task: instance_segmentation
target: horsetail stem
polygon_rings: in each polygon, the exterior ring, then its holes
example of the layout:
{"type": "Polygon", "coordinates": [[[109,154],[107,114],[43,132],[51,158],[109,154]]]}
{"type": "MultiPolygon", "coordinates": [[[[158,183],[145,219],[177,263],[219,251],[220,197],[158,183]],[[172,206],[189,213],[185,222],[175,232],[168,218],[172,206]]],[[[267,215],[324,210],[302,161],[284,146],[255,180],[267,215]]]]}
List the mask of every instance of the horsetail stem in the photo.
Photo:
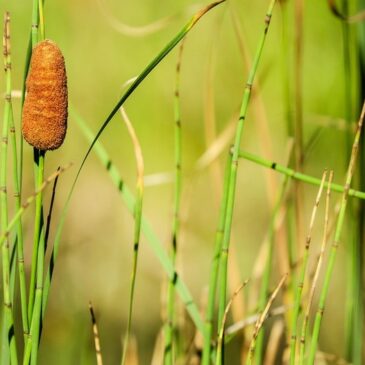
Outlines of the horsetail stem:
{"type": "Polygon", "coordinates": [[[10,287],[10,255],[8,234],[6,234],[6,228],[8,224],[8,207],[7,184],[8,149],[9,126],[11,117],[11,78],[10,69],[11,65],[10,61],[10,17],[9,13],[5,13],[4,20],[3,47],[4,65],[6,85],[5,102],[3,123],[2,132],[0,162],[0,207],[2,234],[6,236],[1,244],[2,252],[3,295],[3,303],[6,334],[6,339],[10,352],[10,361],[11,365],[18,364],[16,342],[14,328],[13,305],[10,287]]]}
{"type": "Polygon", "coordinates": [[[318,310],[316,314],[312,336],[308,361],[308,365],[314,364],[321,323],[324,311],[325,303],[330,284],[338,247],[340,242],[348,200],[350,186],[354,172],[356,159],[357,159],[360,137],[363,124],[363,120],[365,115],[365,102],[364,102],[358,123],[353,145],[351,156],[344,186],[345,188],[342,196],[340,210],[337,221],[334,240],[331,249],[329,257],[319,301],[318,310]]]}
{"type": "Polygon", "coordinates": [[[275,2],[275,0],[271,0],[266,14],[264,30],[260,41],[259,42],[255,57],[249,74],[244,93],[242,103],[235,135],[234,144],[232,150],[232,160],[230,170],[230,176],[227,191],[227,208],[225,217],[223,241],[221,250],[220,269],[221,273],[220,288],[220,299],[218,317],[218,324],[221,324],[223,317],[224,310],[226,306],[227,284],[228,254],[230,241],[234,206],[238,164],[240,144],[243,130],[244,122],[246,117],[251,94],[252,87],[265,42],[269,27],[275,2]]]}
{"type": "MultiPolygon", "coordinates": [[[[181,197],[182,175],[182,146],[181,125],[180,90],[180,74],[185,38],[181,43],[179,50],[176,68],[175,77],[174,112],[175,126],[174,134],[175,140],[175,151],[174,155],[175,161],[175,177],[174,200],[173,214],[172,233],[170,253],[171,261],[175,269],[178,244],[178,239],[180,224],[180,205],[181,197]]],[[[167,365],[172,365],[174,362],[173,339],[174,330],[175,294],[175,288],[174,277],[169,282],[168,286],[167,301],[167,319],[165,327],[165,340],[164,363],[167,365]]]]}

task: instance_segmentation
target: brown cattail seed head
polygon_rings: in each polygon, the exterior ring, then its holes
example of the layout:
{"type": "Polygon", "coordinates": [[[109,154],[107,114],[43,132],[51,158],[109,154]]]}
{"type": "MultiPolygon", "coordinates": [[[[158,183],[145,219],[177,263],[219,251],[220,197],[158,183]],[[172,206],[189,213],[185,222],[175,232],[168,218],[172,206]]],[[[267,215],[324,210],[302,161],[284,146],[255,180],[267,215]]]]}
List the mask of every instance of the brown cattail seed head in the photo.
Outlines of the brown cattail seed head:
{"type": "Polygon", "coordinates": [[[44,40],[36,45],[33,50],[30,65],[30,69],[26,83],[26,96],[23,109],[22,122],[22,130],[23,136],[28,143],[39,150],[51,150],[59,148],[64,140],[67,127],[67,109],[68,103],[66,70],[63,56],[60,50],[56,44],[49,40],[44,40]]]}

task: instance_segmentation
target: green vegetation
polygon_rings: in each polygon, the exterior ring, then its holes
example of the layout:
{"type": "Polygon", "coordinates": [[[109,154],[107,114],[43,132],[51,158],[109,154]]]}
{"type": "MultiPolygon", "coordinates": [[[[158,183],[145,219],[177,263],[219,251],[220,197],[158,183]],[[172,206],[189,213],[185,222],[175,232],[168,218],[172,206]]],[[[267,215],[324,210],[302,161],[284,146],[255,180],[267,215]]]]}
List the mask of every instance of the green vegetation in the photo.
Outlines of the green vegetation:
{"type": "Polygon", "coordinates": [[[302,0],[218,1],[198,5],[191,0],[158,4],[150,0],[134,3],[100,0],[90,3],[33,1],[26,3],[5,0],[0,6],[4,14],[1,141],[0,146],[0,238],[1,252],[0,365],[73,364],[230,364],[264,365],[362,364],[364,348],[363,259],[365,200],[363,119],[365,115],[364,70],[365,60],[364,13],[362,1],[348,0],[307,3],[302,0]],[[33,47],[47,38],[57,42],[64,55],[68,77],[68,132],[64,145],[57,151],[42,151],[24,144],[20,126],[33,47]]]}

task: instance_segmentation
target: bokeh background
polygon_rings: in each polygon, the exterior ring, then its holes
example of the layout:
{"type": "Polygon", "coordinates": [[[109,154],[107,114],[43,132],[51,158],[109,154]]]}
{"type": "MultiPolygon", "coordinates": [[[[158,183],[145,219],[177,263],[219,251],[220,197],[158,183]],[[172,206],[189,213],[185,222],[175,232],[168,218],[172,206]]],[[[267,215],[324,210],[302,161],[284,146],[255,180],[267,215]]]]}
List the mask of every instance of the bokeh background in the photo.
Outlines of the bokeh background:
{"type": "MultiPolygon", "coordinates": [[[[183,179],[182,221],[178,258],[179,270],[197,302],[202,300],[207,287],[221,192],[222,172],[229,140],[222,154],[214,161],[201,165],[198,161],[218,136],[231,130],[240,105],[247,74],[244,56],[251,60],[261,33],[267,0],[231,0],[206,15],[188,35],[182,60],[181,79],[181,98],[183,141],[183,179]],[[241,30],[245,54],[233,26],[234,16],[241,30]]],[[[92,152],[77,185],[67,219],[52,286],[40,351],[40,364],[91,364],[95,362],[88,306],[89,299],[94,304],[99,325],[102,350],[107,364],[119,364],[122,340],[126,324],[132,253],[133,220],[96,156],[92,152]]],[[[45,2],[46,37],[57,42],[64,54],[67,68],[70,102],[95,133],[116,103],[127,80],[137,75],[187,21],[193,13],[208,2],[191,0],[168,1],[65,0],[45,2]],[[157,22],[162,26],[153,32],[143,26],[157,22]]],[[[319,177],[325,167],[335,169],[335,181],[343,182],[347,158],[344,148],[345,140],[345,98],[341,24],[329,10],[325,1],[307,1],[305,5],[303,54],[303,114],[305,143],[317,136],[306,155],[304,171],[319,177]]],[[[174,135],[173,102],[177,48],[147,78],[125,105],[141,143],[145,165],[145,190],[144,211],[162,242],[168,246],[171,235],[173,197],[174,135]]],[[[258,73],[259,93],[254,91],[242,142],[243,149],[265,156],[269,146],[262,138],[262,123],[268,122],[268,140],[275,161],[286,163],[288,151],[285,93],[283,82],[284,70],[292,77],[295,25],[292,1],[288,1],[289,58],[283,57],[281,5],[276,7],[258,73]]],[[[254,263],[266,234],[271,214],[264,169],[249,162],[241,161],[234,218],[232,259],[235,270],[233,276],[238,283],[251,276],[254,263]]],[[[144,237],[141,242],[132,330],[136,337],[140,364],[150,363],[156,337],[161,327],[167,278],[144,237]]],[[[321,347],[327,352],[344,356],[343,326],[346,248],[341,246],[321,334],[321,347]]],[[[47,154],[46,175],[71,161],[76,165],[60,178],[54,221],[55,227],[77,169],[89,145],[70,117],[66,141],[60,150],[47,154]]],[[[3,0],[0,9],[11,11],[13,86],[16,91],[21,89],[31,17],[31,2],[3,0]]],[[[133,147],[121,117],[117,115],[100,138],[128,185],[135,191],[136,171],[133,147]]],[[[32,150],[25,144],[24,195],[33,191],[32,150]]],[[[306,228],[316,192],[316,187],[304,187],[304,215],[306,228]]],[[[25,228],[31,243],[33,210],[29,209],[25,216],[25,228]]],[[[322,220],[315,227],[314,245],[318,245],[322,226],[322,220]]],[[[20,101],[15,100],[15,114],[19,123],[20,101]]],[[[273,286],[279,278],[280,267],[276,266],[274,271],[273,286]]],[[[353,84],[353,101],[356,106],[358,85],[353,84]]],[[[270,173],[277,187],[282,178],[276,174],[270,173]]],[[[233,350],[230,365],[239,360],[233,350]]],[[[4,91],[4,79],[1,73],[0,82],[4,91]]],[[[28,260],[32,247],[27,246],[28,260]]],[[[324,217],[321,205],[319,216],[324,217]]]]}

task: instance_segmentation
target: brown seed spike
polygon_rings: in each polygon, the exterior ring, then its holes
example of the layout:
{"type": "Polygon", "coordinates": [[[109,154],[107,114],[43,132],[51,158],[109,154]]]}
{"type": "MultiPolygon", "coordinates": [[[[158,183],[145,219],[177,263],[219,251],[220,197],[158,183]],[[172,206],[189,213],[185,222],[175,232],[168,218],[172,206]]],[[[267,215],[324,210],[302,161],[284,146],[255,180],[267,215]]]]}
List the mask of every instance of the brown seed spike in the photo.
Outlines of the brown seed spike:
{"type": "Polygon", "coordinates": [[[39,150],[51,150],[59,148],[62,144],[66,135],[68,111],[67,81],[64,59],[60,50],[56,44],[49,40],[44,40],[36,45],[33,50],[30,65],[30,69],[26,84],[26,88],[27,94],[24,103],[22,121],[22,130],[23,136],[28,143],[39,150]]]}

